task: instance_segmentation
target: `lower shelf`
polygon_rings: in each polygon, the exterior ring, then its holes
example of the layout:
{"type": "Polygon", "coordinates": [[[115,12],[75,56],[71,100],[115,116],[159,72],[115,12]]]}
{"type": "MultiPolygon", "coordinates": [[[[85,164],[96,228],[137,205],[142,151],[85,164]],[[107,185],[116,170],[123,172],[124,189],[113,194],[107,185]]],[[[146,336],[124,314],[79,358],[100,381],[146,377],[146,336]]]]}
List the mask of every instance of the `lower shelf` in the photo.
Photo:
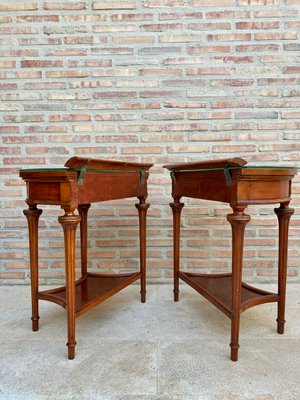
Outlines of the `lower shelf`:
{"type": "MultiPolygon", "coordinates": [[[[232,274],[197,274],[193,273],[179,272],[179,277],[207,299],[230,318],[232,314],[232,274]]],[[[269,302],[278,302],[279,296],[273,293],[258,289],[242,282],[241,293],[241,312],[253,306],[269,302]]]]}
{"type": "MultiPolygon", "coordinates": [[[[76,317],[103,301],[107,299],[119,291],[137,280],[141,277],[141,272],[136,273],[120,274],[93,274],[89,273],[77,281],[75,286],[76,304],[76,317]]],[[[66,309],[66,286],[40,292],[38,294],[38,299],[48,300],[57,303],[66,309]]]]}

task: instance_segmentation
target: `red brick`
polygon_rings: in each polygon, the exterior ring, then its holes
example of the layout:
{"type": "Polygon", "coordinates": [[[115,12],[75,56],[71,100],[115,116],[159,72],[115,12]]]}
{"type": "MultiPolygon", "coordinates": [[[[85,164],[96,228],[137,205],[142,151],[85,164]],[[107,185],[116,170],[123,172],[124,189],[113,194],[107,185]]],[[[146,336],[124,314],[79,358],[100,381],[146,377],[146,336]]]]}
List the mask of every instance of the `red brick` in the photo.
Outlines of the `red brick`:
{"type": "Polygon", "coordinates": [[[247,80],[229,79],[225,79],[223,80],[211,80],[210,83],[211,86],[219,86],[238,87],[253,86],[254,82],[254,80],[247,80]]]}
{"type": "Polygon", "coordinates": [[[43,6],[45,10],[83,10],[87,8],[87,6],[86,2],[68,2],[63,1],[65,2],[44,2],[44,4],[43,6]]]}
{"type": "Polygon", "coordinates": [[[147,8],[166,7],[184,7],[184,0],[146,0],[143,5],[143,6],[147,8]]]}
{"type": "Polygon", "coordinates": [[[5,60],[1,61],[0,59],[0,68],[15,68],[16,66],[16,61],[9,60],[5,60]]]}
{"type": "Polygon", "coordinates": [[[237,45],[236,47],[236,51],[239,52],[258,52],[263,51],[278,51],[279,49],[279,45],[277,44],[260,44],[262,45],[256,44],[251,44],[247,45],[237,45]]]}
{"type": "Polygon", "coordinates": [[[209,120],[212,119],[229,119],[232,117],[232,113],[227,111],[213,111],[209,113],[205,112],[192,112],[188,113],[188,118],[191,119],[209,120]]]}
{"type": "Polygon", "coordinates": [[[0,279],[3,280],[7,279],[12,280],[24,280],[25,278],[25,272],[1,272],[0,270],[0,279]]]}
{"type": "Polygon", "coordinates": [[[283,40],[294,40],[298,39],[298,32],[264,32],[262,33],[258,33],[254,34],[255,41],[256,40],[270,40],[274,41],[283,40]]]}
{"type": "Polygon", "coordinates": [[[81,78],[85,78],[89,76],[89,71],[83,70],[58,70],[56,71],[47,71],[46,74],[47,78],[74,78],[76,77],[81,78]]]}
{"type": "Polygon", "coordinates": [[[91,136],[89,135],[63,135],[59,134],[61,135],[49,135],[49,140],[50,142],[65,143],[75,143],[90,142],[91,140],[91,136]]]}
{"type": "Polygon", "coordinates": [[[154,14],[150,13],[130,13],[128,14],[115,14],[111,15],[111,20],[114,21],[149,21],[154,19],[154,14]]]}
{"type": "Polygon", "coordinates": [[[225,34],[207,35],[207,40],[210,41],[217,41],[226,42],[231,41],[229,42],[250,41],[251,39],[251,33],[233,33],[229,34],[227,33],[223,33],[225,34]]]}
{"type": "Polygon", "coordinates": [[[298,66],[288,66],[283,69],[283,73],[286,74],[299,74],[300,72],[300,67],[298,66]]]}
{"type": "Polygon", "coordinates": [[[0,133],[17,133],[19,132],[20,128],[19,126],[0,126],[0,133]]]}
{"type": "Polygon", "coordinates": [[[41,136],[29,136],[25,135],[27,136],[3,136],[2,141],[3,139],[3,143],[7,144],[26,143],[39,143],[44,142],[44,138],[41,136]]]}
{"type": "Polygon", "coordinates": [[[33,164],[31,165],[40,164],[45,164],[46,162],[44,158],[40,157],[34,158],[36,157],[22,157],[18,158],[3,158],[3,164],[6,165],[24,165],[33,164]]]}
{"type": "Polygon", "coordinates": [[[24,34],[24,35],[36,34],[38,33],[38,29],[37,28],[29,27],[22,27],[24,28],[18,27],[12,27],[6,26],[8,27],[0,27],[0,34],[3,35],[20,35],[24,34]]]}
{"type": "Polygon", "coordinates": [[[157,154],[162,153],[163,150],[162,147],[158,146],[148,146],[146,147],[142,146],[140,147],[123,147],[122,150],[122,154],[157,154]]]}
{"type": "Polygon", "coordinates": [[[253,22],[237,22],[236,24],[236,28],[239,29],[276,29],[280,27],[279,21],[257,21],[253,22]]]}
{"type": "Polygon", "coordinates": [[[247,144],[239,145],[225,145],[221,144],[223,145],[215,145],[213,149],[215,153],[239,153],[252,152],[256,151],[256,145],[245,145],[247,144]]]}
{"type": "Polygon", "coordinates": [[[49,121],[51,122],[55,122],[59,121],[60,122],[65,122],[84,121],[89,121],[91,120],[91,116],[87,114],[59,114],[55,115],[50,115],[49,117],[49,121]]]}
{"type": "Polygon", "coordinates": [[[5,115],[4,114],[3,119],[5,122],[18,123],[36,122],[40,122],[44,120],[44,115],[42,114],[30,114],[28,115],[5,115]]]}
{"type": "Polygon", "coordinates": [[[253,6],[259,6],[274,5],[278,5],[280,2],[280,0],[238,0],[238,6],[248,6],[246,5],[253,6]]]}
{"type": "Polygon", "coordinates": [[[289,9],[271,9],[267,10],[264,10],[255,12],[254,15],[257,18],[273,18],[292,17],[296,17],[298,16],[298,12],[297,10],[289,9]]]}
{"type": "Polygon", "coordinates": [[[166,75],[171,76],[169,75],[181,76],[182,74],[182,69],[172,69],[168,68],[162,69],[157,69],[151,68],[153,69],[146,68],[142,68],[144,69],[140,69],[139,72],[141,76],[154,75],[166,75]]]}
{"type": "Polygon", "coordinates": [[[167,46],[169,47],[151,47],[141,48],[138,52],[139,54],[150,55],[160,55],[166,53],[181,53],[181,47],[175,46],[171,46],[173,47],[167,46]]]}
{"type": "Polygon", "coordinates": [[[72,35],[74,36],[68,36],[64,38],[64,43],[67,44],[93,44],[94,40],[93,36],[76,36],[72,35]]]}
{"type": "Polygon", "coordinates": [[[30,11],[37,10],[38,8],[38,4],[35,2],[20,2],[12,4],[13,3],[5,3],[1,5],[0,6],[0,12],[2,11],[6,12],[10,11],[14,12],[19,11],[30,11]]]}
{"type": "Polygon", "coordinates": [[[201,7],[205,6],[214,7],[220,7],[233,6],[234,4],[233,0],[191,0],[191,5],[195,7],[201,7]]]}
{"type": "Polygon", "coordinates": [[[242,57],[236,56],[215,56],[214,59],[218,61],[221,61],[225,63],[233,63],[237,64],[244,63],[253,63],[254,61],[254,57],[252,56],[246,56],[242,57]]]}
{"type": "Polygon", "coordinates": [[[64,57],[71,56],[80,56],[78,57],[86,56],[87,54],[87,50],[81,49],[65,48],[67,49],[62,49],[51,51],[50,51],[45,55],[48,56],[54,57],[56,56],[60,56],[64,57]]]}
{"type": "Polygon", "coordinates": [[[228,53],[231,51],[230,46],[208,46],[198,45],[196,46],[188,46],[188,53],[190,54],[209,53],[228,53]]]}
{"type": "Polygon", "coordinates": [[[187,75],[220,75],[229,74],[230,72],[230,70],[226,68],[222,67],[216,67],[200,68],[194,67],[196,68],[188,68],[187,71],[187,75]]]}
{"type": "MultiPolygon", "coordinates": [[[[0,81],[0,90],[13,90],[18,88],[16,87],[18,87],[16,83],[1,83],[0,81]]],[[[0,79],[4,79],[6,78],[2,78],[0,79]]],[[[1,73],[0,76],[1,78],[1,73]]]]}
{"type": "Polygon", "coordinates": [[[17,23],[18,22],[23,23],[27,23],[34,22],[32,23],[47,22],[59,22],[60,18],[60,16],[58,15],[32,15],[26,16],[28,15],[25,15],[21,16],[16,16],[17,23]]]}
{"type": "Polygon", "coordinates": [[[33,90],[63,90],[67,88],[67,86],[65,82],[53,82],[50,81],[46,82],[26,82],[24,85],[24,89],[33,90]]]}
{"type": "Polygon", "coordinates": [[[153,32],[161,32],[171,30],[178,30],[183,29],[183,24],[181,23],[175,23],[155,24],[151,23],[153,24],[145,24],[141,25],[141,29],[144,31],[153,32]]]}
{"type": "Polygon", "coordinates": [[[103,1],[93,2],[92,6],[93,10],[99,10],[97,9],[106,10],[120,9],[118,10],[125,9],[135,9],[137,6],[137,2],[134,0],[114,0],[107,2],[108,1],[103,1]]]}
{"type": "Polygon", "coordinates": [[[250,11],[232,11],[227,10],[223,11],[219,11],[215,12],[215,11],[206,13],[206,16],[209,20],[210,18],[213,19],[238,19],[242,18],[242,19],[251,17],[251,15],[250,11]]]}
{"type": "Polygon", "coordinates": [[[188,29],[195,30],[202,30],[200,31],[207,30],[229,30],[231,29],[231,25],[230,22],[212,22],[206,23],[200,22],[202,23],[197,22],[199,23],[192,23],[188,24],[188,29]]]}
{"type": "Polygon", "coordinates": [[[118,91],[118,92],[113,91],[111,92],[107,92],[101,91],[103,92],[94,93],[93,97],[96,99],[99,98],[105,98],[110,99],[117,98],[115,99],[121,98],[132,97],[136,97],[136,95],[137,93],[133,91],[125,92],[118,91]]]}
{"type": "Polygon", "coordinates": [[[21,152],[20,147],[1,147],[0,145],[0,154],[3,155],[11,155],[20,154],[21,152]]]}
{"type": "Polygon", "coordinates": [[[159,14],[159,19],[162,20],[182,20],[187,21],[185,20],[195,19],[197,20],[202,19],[203,15],[203,13],[201,12],[185,12],[187,13],[181,12],[174,12],[166,13],[164,12],[159,14]]]}

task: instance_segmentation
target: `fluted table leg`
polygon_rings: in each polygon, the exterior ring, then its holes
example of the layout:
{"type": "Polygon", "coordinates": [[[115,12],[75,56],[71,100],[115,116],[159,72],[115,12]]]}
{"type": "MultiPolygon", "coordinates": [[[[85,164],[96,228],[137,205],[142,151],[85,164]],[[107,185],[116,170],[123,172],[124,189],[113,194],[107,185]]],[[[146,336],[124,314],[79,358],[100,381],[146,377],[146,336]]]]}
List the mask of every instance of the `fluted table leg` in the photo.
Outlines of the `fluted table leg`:
{"type": "Polygon", "coordinates": [[[180,203],[180,199],[174,199],[174,203],[170,203],[173,215],[173,257],[174,279],[174,300],[176,303],[179,299],[179,278],[180,256],[180,220],[182,208],[184,207],[184,203],[180,203]]]}
{"type": "Polygon", "coordinates": [[[239,331],[241,307],[241,294],[242,278],[243,256],[243,250],[245,226],[250,220],[250,216],[245,214],[244,213],[244,209],[233,209],[233,213],[227,215],[227,220],[230,222],[232,230],[232,304],[231,327],[231,341],[230,345],[231,349],[231,361],[238,361],[239,337],[239,331]]]}
{"type": "Polygon", "coordinates": [[[288,233],[289,223],[290,219],[294,212],[294,209],[288,207],[289,203],[281,203],[279,208],[275,208],[274,210],[278,218],[279,226],[279,243],[278,266],[278,291],[279,299],[278,303],[277,326],[277,331],[280,335],[284,333],[285,315],[285,305],[286,291],[287,269],[288,247],[288,233]]]}
{"type": "Polygon", "coordinates": [[[140,292],[141,296],[141,302],[145,304],[146,298],[146,219],[147,211],[149,207],[149,204],[145,203],[146,199],[145,197],[139,197],[139,203],[134,206],[138,209],[139,217],[139,230],[140,252],[140,260],[141,282],[141,288],[140,292]]]}
{"type": "Polygon", "coordinates": [[[29,209],[24,210],[23,212],[26,217],[28,222],[29,238],[30,260],[31,284],[32,313],[32,331],[39,331],[39,318],[38,299],[37,294],[38,296],[38,228],[39,218],[42,213],[42,209],[38,209],[36,205],[29,205],[29,209]]]}
{"type": "Polygon", "coordinates": [[[82,276],[86,276],[87,272],[87,221],[88,211],[90,207],[90,204],[80,204],[78,207],[79,214],[81,219],[80,222],[80,234],[81,262],[81,274],[82,276]]]}
{"type": "Polygon", "coordinates": [[[66,283],[66,307],[68,322],[68,340],[67,344],[68,348],[68,358],[72,360],[75,356],[75,348],[76,344],[75,337],[75,324],[76,312],[75,281],[75,247],[76,229],[77,225],[80,221],[80,216],[74,214],[73,210],[71,211],[65,210],[65,215],[58,218],[59,223],[61,224],[64,232],[65,254],[66,283]]]}

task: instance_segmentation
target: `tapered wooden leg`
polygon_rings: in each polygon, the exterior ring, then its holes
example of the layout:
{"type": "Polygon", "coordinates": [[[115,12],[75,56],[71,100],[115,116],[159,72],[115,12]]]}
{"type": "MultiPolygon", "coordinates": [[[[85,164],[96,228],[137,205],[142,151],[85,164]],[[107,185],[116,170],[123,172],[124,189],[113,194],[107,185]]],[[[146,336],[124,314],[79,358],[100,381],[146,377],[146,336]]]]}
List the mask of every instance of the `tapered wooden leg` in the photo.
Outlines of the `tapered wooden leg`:
{"type": "Polygon", "coordinates": [[[294,212],[294,209],[288,207],[289,203],[281,203],[279,208],[275,208],[274,210],[278,218],[279,226],[279,243],[278,266],[278,291],[279,299],[278,303],[277,324],[277,331],[280,335],[284,333],[285,315],[285,305],[286,291],[287,269],[288,247],[288,233],[289,223],[290,219],[294,212]]]}
{"type": "Polygon", "coordinates": [[[58,218],[59,223],[62,225],[64,233],[65,253],[66,284],[66,307],[68,322],[68,340],[67,344],[68,348],[68,358],[72,360],[75,356],[75,347],[76,343],[75,338],[75,311],[76,313],[75,304],[76,299],[75,296],[75,245],[76,229],[77,225],[80,221],[80,216],[75,215],[73,211],[69,212],[66,211],[65,215],[58,218]]]}
{"type": "Polygon", "coordinates": [[[244,209],[234,209],[232,214],[227,215],[227,219],[230,223],[232,228],[232,304],[231,327],[231,341],[230,345],[231,349],[231,361],[238,361],[239,335],[239,331],[241,307],[241,293],[242,277],[244,233],[246,224],[250,221],[250,216],[243,213],[244,209]]]}
{"type": "Polygon", "coordinates": [[[145,203],[146,199],[143,197],[139,197],[139,204],[135,205],[138,210],[139,216],[139,229],[140,251],[140,261],[141,283],[141,302],[145,304],[146,298],[146,219],[147,211],[150,205],[145,203]]]}
{"type": "Polygon", "coordinates": [[[174,199],[174,203],[170,203],[170,207],[172,208],[173,218],[173,257],[174,279],[174,300],[175,302],[179,301],[179,277],[180,255],[180,219],[182,208],[184,207],[184,203],[180,203],[179,199],[174,199]]]}
{"type": "Polygon", "coordinates": [[[39,218],[42,213],[42,210],[37,208],[35,204],[34,206],[29,206],[29,209],[24,210],[23,212],[26,217],[28,222],[29,238],[30,260],[31,282],[31,288],[32,310],[32,331],[39,331],[39,319],[38,300],[37,296],[38,292],[38,226],[39,218]]]}
{"type": "Polygon", "coordinates": [[[80,222],[80,228],[81,260],[81,273],[84,277],[87,273],[87,219],[88,211],[90,207],[90,204],[80,204],[78,208],[79,214],[81,219],[80,222]]]}

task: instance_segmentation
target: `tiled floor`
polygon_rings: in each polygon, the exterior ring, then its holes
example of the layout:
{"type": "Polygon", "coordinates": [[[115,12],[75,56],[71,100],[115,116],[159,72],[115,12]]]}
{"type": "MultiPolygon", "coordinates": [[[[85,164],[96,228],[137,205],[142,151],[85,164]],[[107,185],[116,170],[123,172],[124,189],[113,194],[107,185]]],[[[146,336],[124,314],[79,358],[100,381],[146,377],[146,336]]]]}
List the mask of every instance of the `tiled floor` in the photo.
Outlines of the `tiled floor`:
{"type": "MultiPolygon", "coordinates": [[[[235,363],[229,360],[230,320],[189,287],[182,283],[180,303],[172,302],[172,287],[168,285],[148,285],[148,303],[139,303],[139,287],[135,285],[129,287],[76,320],[76,358],[71,361],[67,359],[66,336],[66,313],[60,306],[44,301],[40,301],[40,332],[31,332],[30,288],[22,286],[0,286],[0,400],[13,400],[65,399],[80,400],[233,400],[300,400],[300,284],[289,284],[288,288],[286,320],[286,331],[283,336],[276,333],[276,308],[274,304],[265,304],[248,310],[242,315],[241,324],[239,361],[235,363]]],[[[275,288],[270,285],[260,285],[268,290],[275,288]]]]}

